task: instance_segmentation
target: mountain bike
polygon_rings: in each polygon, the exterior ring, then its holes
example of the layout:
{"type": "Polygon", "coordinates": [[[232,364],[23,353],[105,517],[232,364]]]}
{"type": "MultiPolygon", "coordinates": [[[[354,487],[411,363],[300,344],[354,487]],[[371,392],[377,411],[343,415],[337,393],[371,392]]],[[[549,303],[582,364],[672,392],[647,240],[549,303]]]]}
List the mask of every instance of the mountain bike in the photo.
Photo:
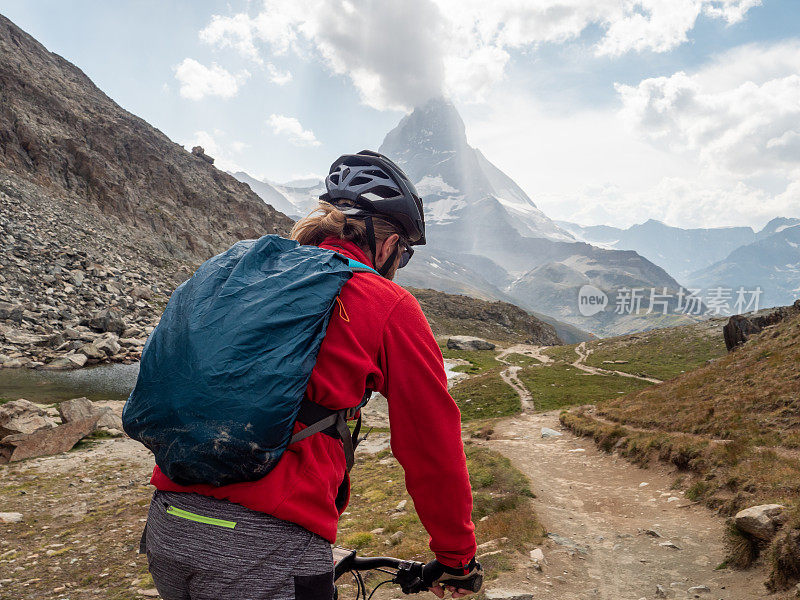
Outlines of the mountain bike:
{"type": "MultiPolygon", "coordinates": [[[[334,580],[338,581],[345,573],[352,573],[356,584],[357,591],[356,600],[371,600],[377,589],[384,585],[391,583],[399,585],[403,594],[413,594],[428,590],[429,585],[423,581],[423,571],[424,563],[413,561],[408,561],[390,557],[358,557],[356,551],[338,547],[333,547],[334,565],[334,580]],[[361,573],[365,571],[377,571],[388,574],[391,578],[379,583],[368,596],[366,586],[361,573]]],[[[468,580],[448,581],[447,576],[440,579],[438,583],[444,586],[452,585],[458,588],[479,591],[483,582],[483,574],[477,574],[468,580]]],[[[335,596],[338,600],[338,588],[335,596]]]]}

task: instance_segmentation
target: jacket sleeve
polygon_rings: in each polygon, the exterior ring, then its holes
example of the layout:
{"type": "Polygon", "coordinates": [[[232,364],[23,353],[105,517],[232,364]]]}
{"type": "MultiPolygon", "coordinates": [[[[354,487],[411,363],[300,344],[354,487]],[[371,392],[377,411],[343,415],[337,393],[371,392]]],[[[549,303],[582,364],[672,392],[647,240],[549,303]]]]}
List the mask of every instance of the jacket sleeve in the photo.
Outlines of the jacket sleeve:
{"type": "Polygon", "coordinates": [[[477,552],[472,520],[472,496],[461,435],[460,411],[448,392],[442,355],[427,321],[416,299],[408,293],[397,303],[388,318],[383,333],[381,367],[384,374],[384,389],[380,390],[388,401],[392,452],[404,469],[406,487],[413,500],[418,514],[430,537],[430,547],[440,562],[451,567],[465,566],[477,552]]]}

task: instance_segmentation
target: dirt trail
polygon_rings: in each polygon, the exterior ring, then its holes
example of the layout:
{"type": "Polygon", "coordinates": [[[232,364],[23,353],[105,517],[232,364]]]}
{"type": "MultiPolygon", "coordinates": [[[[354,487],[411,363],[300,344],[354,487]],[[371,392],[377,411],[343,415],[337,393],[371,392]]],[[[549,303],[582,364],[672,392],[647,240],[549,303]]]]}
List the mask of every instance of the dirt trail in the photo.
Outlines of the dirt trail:
{"type": "Polygon", "coordinates": [[[523,414],[535,409],[532,395],[527,389],[519,378],[518,373],[523,367],[511,364],[504,358],[511,354],[519,354],[531,357],[537,360],[544,365],[553,362],[551,358],[543,354],[543,350],[547,347],[522,344],[518,344],[505,349],[496,356],[496,360],[509,366],[501,372],[500,375],[504,382],[511,386],[520,397],[523,414]]]}
{"type": "Polygon", "coordinates": [[[711,590],[696,597],[729,600],[749,600],[768,597],[762,583],[763,573],[714,570],[724,559],[723,538],[724,522],[702,506],[695,505],[670,488],[675,475],[662,468],[643,470],[622,459],[600,452],[591,441],[576,437],[564,430],[561,437],[541,439],[541,427],[561,430],[556,412],[523,415],[498,423],[492,440],[483,443],[507,456],[530,480],[537,497],[534,502],[536,512],[552,537],[543,549],[547,563],[540,574],[531,563],[487,586],[531,592],[536,599],[570,600],[574,599],[633,600],[656,598],[659,584],[671,598],[693,598],[687,591],[692,586],[707,586],[711,590]],[[656,532],[662,537],[647,534],[647,529],[656,532]]]}
{"type": "Polygon", "coordinates": [[[574,349],[578,357],[572,366],[589,373],[600,375],[608,375],[613,374],[658,384],[663,382],[655,378],[640,376],[625,372],[616,370],[609,370],[591,366],[584,364],[591,352],[593,351],[586,348],[586,343],[582,342],[574,349]]]}

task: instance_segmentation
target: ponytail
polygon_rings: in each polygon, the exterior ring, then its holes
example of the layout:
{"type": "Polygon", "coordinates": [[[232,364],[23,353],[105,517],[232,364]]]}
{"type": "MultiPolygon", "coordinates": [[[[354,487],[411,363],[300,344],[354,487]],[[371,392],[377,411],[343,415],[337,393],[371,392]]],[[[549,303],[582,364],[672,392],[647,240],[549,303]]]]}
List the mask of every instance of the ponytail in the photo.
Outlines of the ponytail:
{"type": "MultiPolygon", "coordinates": [[[[291,231],[290,238],[297,241],[302,245],[320,245],[327,237],[334,237],[354,243],[369,254],[369,247],[366,226],[362,220],[355,218],[349,218],[334,206],[321,200],[319,206],[307,216],[297,222],[291,231]]],[[[396,228],[386,221],[374,215],[373,219],[376,241],[379,243],[395,233],[399,234],[396,228]]]]}

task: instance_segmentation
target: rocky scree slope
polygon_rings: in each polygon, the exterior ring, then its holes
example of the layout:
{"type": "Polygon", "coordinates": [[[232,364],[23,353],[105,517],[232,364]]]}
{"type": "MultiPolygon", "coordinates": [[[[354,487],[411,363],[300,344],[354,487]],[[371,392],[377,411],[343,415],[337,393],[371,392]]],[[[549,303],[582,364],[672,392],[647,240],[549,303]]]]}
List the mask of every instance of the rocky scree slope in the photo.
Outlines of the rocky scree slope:
{"type": "Polygon", "coordinates": [[[293,221],[260,200],[248,187],[172,142],[158,130],[121,108],[101,91],[76,67],[48,50],[0,14],[0,335],[0,363],[6,366],[36,366],[68,353],[75,358],[54,363],[53,367],[73,367],[104,360],[136,358],[144,336],[153,328],[171,291],[203,261],[241,239],[289,232],[293,221]]]}
{"type": "Polygon", "coordinates": [[[502,342],[531,344],[544,346],[559,345],[563,343],[553,326],[540,320],[514,305],[498,301],[491,302],[462,295],[452,295],[428,289],[407,288],[419,302],[435,335],[467,335],[483,337],[502,342]]]}

